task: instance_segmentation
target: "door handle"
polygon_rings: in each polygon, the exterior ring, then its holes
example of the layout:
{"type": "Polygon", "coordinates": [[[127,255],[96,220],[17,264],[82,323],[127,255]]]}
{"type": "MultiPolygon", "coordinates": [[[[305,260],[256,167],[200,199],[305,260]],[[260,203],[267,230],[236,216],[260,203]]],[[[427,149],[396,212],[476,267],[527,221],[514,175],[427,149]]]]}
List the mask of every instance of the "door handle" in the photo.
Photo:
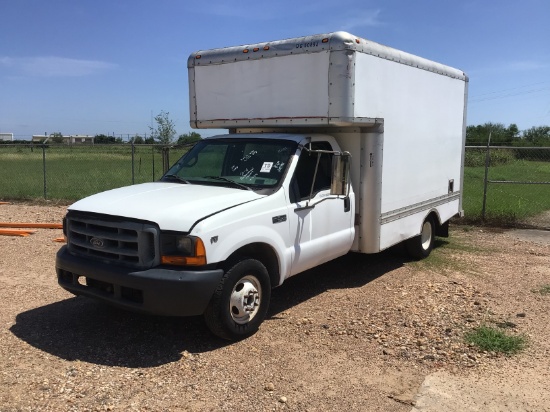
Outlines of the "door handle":
{"type": "Polygon", "coordinates": [[[346,197],[345,199],[344,197],[344,212],[346,213],[350,211],[351,210],[351,206],[350,197],[346,197]]]}

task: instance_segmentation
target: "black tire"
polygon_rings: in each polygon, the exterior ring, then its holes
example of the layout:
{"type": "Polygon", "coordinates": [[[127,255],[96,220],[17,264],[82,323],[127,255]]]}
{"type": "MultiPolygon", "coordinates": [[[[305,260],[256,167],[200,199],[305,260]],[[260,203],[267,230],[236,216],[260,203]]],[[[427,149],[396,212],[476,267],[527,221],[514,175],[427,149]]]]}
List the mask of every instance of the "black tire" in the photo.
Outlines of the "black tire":
{"type": "Polygon", "coordinates": [[[231,266],[223,276],[204,314],[205,321],[208,327],[215,335],[228,340],[239,340],[253,335],[258,329],[265,317],[269,306],[271,291],[271,285],[268,271],[260,261],[253,259],[242,259],[231,266]]]}
{"type": "Polygon", "coordinates": [[[406,247],[409,254],[412,258],[417,259],[422,259],[428,257],[433,248],[435,235],[435,224],[432,217],[428,216],[423,223],[420,235],[409,239],[406,242],[406,247]]]}

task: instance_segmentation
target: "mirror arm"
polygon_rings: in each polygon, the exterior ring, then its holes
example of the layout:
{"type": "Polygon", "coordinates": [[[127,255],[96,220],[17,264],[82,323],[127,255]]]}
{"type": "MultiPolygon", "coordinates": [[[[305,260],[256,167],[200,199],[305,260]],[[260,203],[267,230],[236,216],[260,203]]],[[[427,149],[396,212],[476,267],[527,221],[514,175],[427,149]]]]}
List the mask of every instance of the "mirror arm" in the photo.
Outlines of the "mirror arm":
{"type": "Polygon", "coordinates": [[[320,155],[318,152],[317,157],[316,164],[314,173],[311,187],[309,196],[308,203],[311,201],[315,184],[319,164],[320,160],[320,155]]]}

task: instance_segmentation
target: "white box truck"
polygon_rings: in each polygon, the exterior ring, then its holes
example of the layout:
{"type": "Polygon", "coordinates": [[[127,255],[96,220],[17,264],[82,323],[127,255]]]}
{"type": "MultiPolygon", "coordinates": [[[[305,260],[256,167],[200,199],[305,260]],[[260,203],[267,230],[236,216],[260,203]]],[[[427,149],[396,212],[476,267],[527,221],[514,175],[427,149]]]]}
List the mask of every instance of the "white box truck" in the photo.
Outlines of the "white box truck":
{"type": "Polygon", "coordinates": [[[423,258],[431,252],[435,235],[447,236],[450,217],[462,214],[462,195],[466,105],[468,79],[464,72],[342,32],[300,38],[195,52],[188,58],[190,122],[194,128],[226,128],[230,133],[202,139],[168,170],[160,181],[121,188],[90,196],[71,205],[63,223],[67,242],[57,254],[56,266],[59,285],[72,293],[91,297],[125,308],[164,315],[203,315],[207,324],[216,335],[232,340],[249,336],[257,330],[268,310],[271,289],[282,284],[287,278],[352,251],[363,253],[376,253],[404,241],[413,258],[423,258]]]}

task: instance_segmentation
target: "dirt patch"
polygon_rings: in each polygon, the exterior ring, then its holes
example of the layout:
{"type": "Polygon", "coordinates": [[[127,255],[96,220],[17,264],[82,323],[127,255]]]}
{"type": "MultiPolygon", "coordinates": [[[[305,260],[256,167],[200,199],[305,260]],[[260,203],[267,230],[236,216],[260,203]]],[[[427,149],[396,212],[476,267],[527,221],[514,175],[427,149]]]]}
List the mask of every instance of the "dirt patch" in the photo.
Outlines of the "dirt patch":
{"type": "Polygon", "coordinates": [[[550,378],[547,366],[539,365],[534,369],[520,369],[512,370],[507,368],[505,374],[494,370],[486,371],[474,370],[466,376],[458,376],[442,369],[428,376],[423,383],[415,402],[415,406],[411,412],[437,412],[442,411],[451,412],[474,411],[492,412],[509,411],[548,411],[550,403],[550,393],[547,386],[548,379],[550,378]]]}
{"type": "MultiPolygon", "coordinates": [[[[249,339],[231,344],[211,336],[200,318],[168,318],[140,315],[111,308],[86,299],[73,297],[56,284],[54,265],[61,230],[41,229],[27,238],[0,237],[0,387],[0,410],[154,410],[231,411],[245,409],[315,411],[337,410],[378,411],[409,411],[416,401],[420,410],[429,410],[424,397],[416,395],[426,377],[436,372],[468,394],[476,388],[462,383],[485,377],[511,378],[516,384],[524,403],[514,403],[512,410],[550,410],[550,404],[537,392],[549,379],[542,372],[550,368],[549,322],[550,296],[535,292],[550,281],[550,246],[518,239],[508,232],[498,233],[460,227],[451,229],[451,239],[439,241],[430,259],[411,263],[399,247],[374,256],[351,254],[295,277],[274,291],[269,316],[258,333],[249,339]],[[464,332],[484,323],[512,325],[507,332],[528,336],[528,349],[513,357],[481,352],[463,342],[464,332]],[[543,400],[533,404],[526,403],[531,394],[543,400]]],[[[0,205],[0,221],[61,222],[65,206],[17,205],[0,205]]],[[[496,392],[495,402],[511,402],[496,392]]]]}
{"type": "Polygon", "coordinates": [[[537,243],[543,245],[550,245],[550,231],[537,230],[517,229],[519,230],[514,230],[509,233],[512,237],[521,241],[537,243]]]}
{"type": "Polygon", "coordinates": [[[531,218],[526,219],[526,224],[532,227],[541,229],[550,230],[550,210],[548,210],[538,215],[531,218]]]}

